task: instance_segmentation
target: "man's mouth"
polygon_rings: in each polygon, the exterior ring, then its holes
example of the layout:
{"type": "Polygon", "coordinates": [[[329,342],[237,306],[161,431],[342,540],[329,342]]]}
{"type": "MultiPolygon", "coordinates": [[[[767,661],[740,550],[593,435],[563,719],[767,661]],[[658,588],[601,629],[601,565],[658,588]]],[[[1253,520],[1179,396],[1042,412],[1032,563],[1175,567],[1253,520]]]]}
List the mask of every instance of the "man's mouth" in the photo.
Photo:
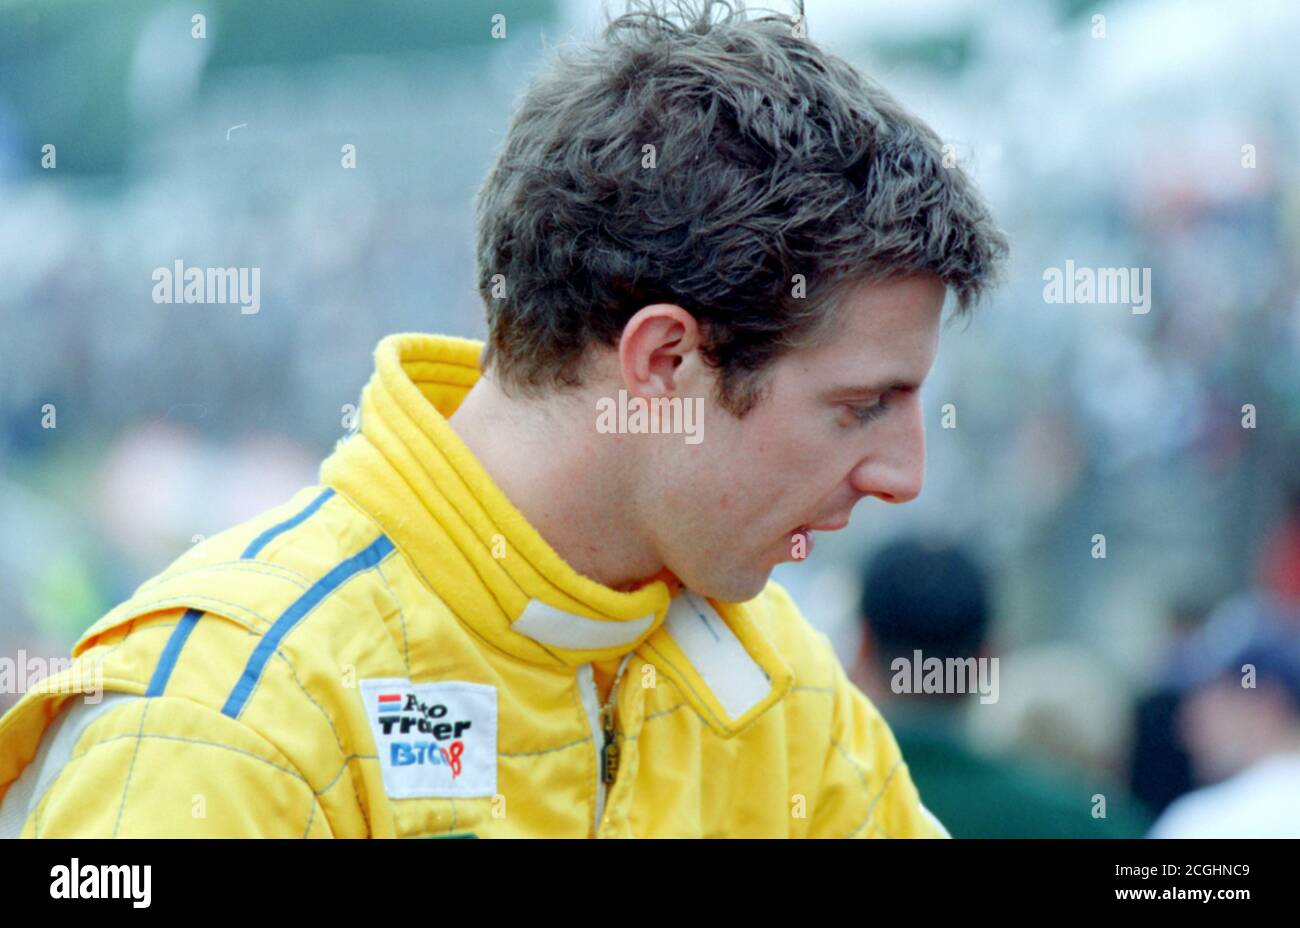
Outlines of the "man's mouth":
{"type": "Polygon", "coordinates": [[[847,526],[848,520],[840,522],[816,524],[811,524],[805,527],[813,531],[837,531],[847,526]]]}
{"type": "Polygon", "coordinates": [[[818,531],[837,531],[849,524],[845,521],[801,525],[791,530],[788,537],[791,545],[791,555],[794,560],[804,560],[810,554],[815,544],[814,533],[818,531]]]}

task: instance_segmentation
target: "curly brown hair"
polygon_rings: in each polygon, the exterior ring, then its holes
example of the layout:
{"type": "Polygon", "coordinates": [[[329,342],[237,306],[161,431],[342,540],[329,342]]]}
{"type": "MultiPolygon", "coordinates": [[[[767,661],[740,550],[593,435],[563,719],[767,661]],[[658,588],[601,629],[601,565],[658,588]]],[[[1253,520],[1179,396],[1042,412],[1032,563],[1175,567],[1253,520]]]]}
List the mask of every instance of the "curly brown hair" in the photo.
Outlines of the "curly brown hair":
{"type": "Polygon", "coordinates": [[[718,399],[733,415],[744,416],[761,394],[763,372],[782,352],[823,338],[842,295],[857,283],[932,272],[954,291],[962,314],[993,281],[1009,247],[976,189],[960,166],[945,164],[943,145],[934,132],[870,79],[804,37],[801,17],[773,14],[751,18],[740,0],[631,0],[625,13],[609,21],[598,40],[561,47],[531,83],[513,115],[503,147],[476,200],[478,289],[485,302],[490,334],[483,361],[506,389],[534,392],[582,384],[585,351],[593,344],[615,345],[627,321],[640,307],[660,301],[680,305],[700,321],[705,361],[719,370],[718,399]]]}

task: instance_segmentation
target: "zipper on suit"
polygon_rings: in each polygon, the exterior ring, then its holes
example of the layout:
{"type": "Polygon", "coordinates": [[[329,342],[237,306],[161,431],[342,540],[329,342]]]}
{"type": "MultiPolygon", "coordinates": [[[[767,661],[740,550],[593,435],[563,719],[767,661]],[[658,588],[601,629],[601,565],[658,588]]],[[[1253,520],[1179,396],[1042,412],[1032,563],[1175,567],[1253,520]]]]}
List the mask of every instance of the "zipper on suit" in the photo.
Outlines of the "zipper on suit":
{"type": "Polygon", "coordinates": [[[596,759],[596,769],[597,791],[592,837],[598,836],[600,823],[604,812],[605,792],[601,768],[602,734],[600,720],[599,692],[596,684],[593,665],[589,663],[578,666],[578,676],[582,702],[590,723],[596,759]]]}
{"type": "Polygon", "coordinates": [[[618,684],[623,670],[631,656],[630,651],[622,660],[611,687],[609,698],[611,708],[609,721],[602,719],[599,691],[595,678],[594,667],[591,663],[580,665],[577,672],[584,709],[586,710],[591,727],[595,753],[597,790],[592,836],[598,837],[607,796],[606,771],[610,763],[610,755],[612,751],[615,765],[617,760],[617,746],[614,738],[613,709],[617,701],[618,684]]]}

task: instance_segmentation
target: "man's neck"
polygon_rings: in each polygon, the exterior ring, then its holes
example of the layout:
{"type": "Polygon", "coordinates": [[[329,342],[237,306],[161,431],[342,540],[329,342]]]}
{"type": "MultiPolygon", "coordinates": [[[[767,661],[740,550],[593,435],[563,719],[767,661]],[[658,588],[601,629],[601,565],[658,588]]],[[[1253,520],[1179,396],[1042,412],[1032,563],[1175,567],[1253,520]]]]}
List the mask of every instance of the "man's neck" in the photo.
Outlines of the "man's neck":
{"type": "Polygon", "coordinates": [[[620,482],[628,471],[613,460],[617,436],[597,434],[595,427],[596,404],[583,404],[582,393],[535,401],[510,398],[485,374],[466,396],[448,422],[499,487],[543,538],[575,571],[615,590],[633,590],[655,575],[663,566],[635,531],[628,496],[620,482]]]}

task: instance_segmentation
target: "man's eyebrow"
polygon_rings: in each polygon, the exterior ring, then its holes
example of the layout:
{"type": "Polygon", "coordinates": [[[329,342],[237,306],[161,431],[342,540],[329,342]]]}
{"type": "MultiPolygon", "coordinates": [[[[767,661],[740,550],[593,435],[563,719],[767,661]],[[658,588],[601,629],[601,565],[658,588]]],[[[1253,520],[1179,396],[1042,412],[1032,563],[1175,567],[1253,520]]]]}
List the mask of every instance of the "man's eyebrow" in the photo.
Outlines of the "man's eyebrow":
{"type": "Polygon", "coordinates": [[[872,397],[892,391],[900,391],[905,392],[918,389],[919,385],[915,381],[904,378],[882,380],[876,383],[859,383],[845,384],[829,388],[822,393],[823,396],[849,399],[872,397]]]}

